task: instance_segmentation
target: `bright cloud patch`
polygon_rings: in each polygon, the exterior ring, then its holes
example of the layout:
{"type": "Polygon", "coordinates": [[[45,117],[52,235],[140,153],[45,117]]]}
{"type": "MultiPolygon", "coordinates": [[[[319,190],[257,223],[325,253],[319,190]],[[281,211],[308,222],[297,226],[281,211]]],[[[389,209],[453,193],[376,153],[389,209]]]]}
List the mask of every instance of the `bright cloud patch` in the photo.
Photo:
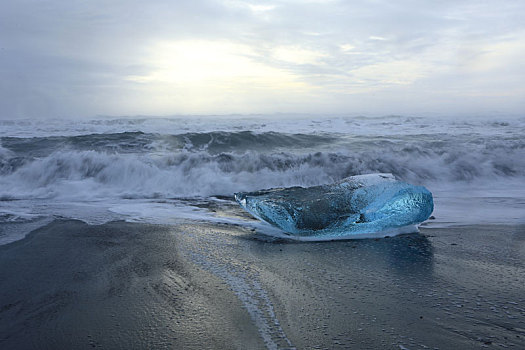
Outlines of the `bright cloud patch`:
{"type": "Polygon", "coordinates": [[[244,109],[256,104],[282,96],[289,96],[293,99],[294,94],[301,94],[310,90],[309,85],[300,81],[290,72],[256,61],[257,56],[250,47],[229,42],[199,41],[161,41],[151,46],[149,56],[143,59],[142,64],[149,68],[145,74],[130,74],[124,79],[137,84],[136,88],[142,91],[151,107],[164,106],[167,110],[182,105],[187,106],[189,111],[208,112],[214,108],[220,111],[220,106],[229,107],[233,110],[244,109]]]}
{"type": "Polygon", "coordinates": [[[175,42],[160,42],[151,47],[150,54],[145,63],[152,68],[150,72],[144,75],[130,75],[127,80],[139,82],[170,82],[177,83],[181,82],[192,83],[206,81],[210,82],[225,79],[255,79],[268,82],[272,80],[291,80],[290,76],[280,70],[255,62],[248,56],[254,53],[247,47],[226,42],[192,41],[179,41],[175,42]]]}
{"type": "Polygon", "coordinates": [[[312,64],[314,65],[321,64],[324,57],[327,57],[327,55],[323,53],[311,50],[304,49],[299,47],[280,46],[274,49],[273,53],[273,57],[278,60],[290,63],[297,64],[312,64]]]}
{"type": "Polygon", "coordinates": [[[417,61],[393,61],[364,66],[350,72],[356,79],[364,84],[371,85],[369,84],[392,85],[405,85],[410,84],[420,78],[426,76],[431,68],[427,65],[417,61]]]}

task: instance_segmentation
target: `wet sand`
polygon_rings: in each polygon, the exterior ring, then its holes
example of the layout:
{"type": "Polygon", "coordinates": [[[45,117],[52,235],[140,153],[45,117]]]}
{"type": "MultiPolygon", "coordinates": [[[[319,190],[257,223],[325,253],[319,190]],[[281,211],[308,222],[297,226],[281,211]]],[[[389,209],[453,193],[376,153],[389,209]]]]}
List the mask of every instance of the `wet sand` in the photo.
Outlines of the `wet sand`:
{"type": "Polygon", "coordinates": [[[123,223],[112,223],[100,226],[89,226],[79,221],[65,221],[54,223],[32,234],[25,239],[0,248],[0,349],[79,349],[96,348],[117,349],[208,348],[213,349],[248,348],[264,348],[263,343],[241,303],[220,279],[192,267],[180,257],[176,235],[164,227],[123,223]]]}
{"type": "Polygon", "coordinates": [[[0,349],[77,349],[92,348],[121,349],[279,349],[286,348],[309,349],[434,349],[525,348],[525,226],[471,226],[447,228],[422,228],[421,233],[373,240],[301,243],[269,239],[243,227],[233,225],[196,223],[167,226],[115,222],[99,226],[90,226],[78,221],[55,221],[22,240],[0,247],[0,349]]]}

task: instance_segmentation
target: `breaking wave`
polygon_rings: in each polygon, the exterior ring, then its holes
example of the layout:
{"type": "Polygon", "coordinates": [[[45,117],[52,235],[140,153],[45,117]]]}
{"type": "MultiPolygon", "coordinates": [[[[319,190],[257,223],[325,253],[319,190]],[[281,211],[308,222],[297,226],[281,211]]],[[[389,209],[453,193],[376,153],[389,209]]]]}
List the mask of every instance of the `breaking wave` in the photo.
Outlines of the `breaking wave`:
{"type": "Polygon", "coordinates": [[[135,132],[26,138],[2,137],[0,152],[0,199],[66,198],[71,199],[136,198],[178,198],[220,195],[228,196],[237,191],[250,191],[262,188],[302,185],[309,186],[333,182],[352,175],[371,173],[391,173],[399,178],[416,184],[488,180],[523,177],[525,173],[525,143],[521,137],[466,135],[405,135],[397,137],[362,137],[337,134],[290,134],[274,132],[255,133],[250,131],[230,132],[190,133],[169,135],[135,132]]]}

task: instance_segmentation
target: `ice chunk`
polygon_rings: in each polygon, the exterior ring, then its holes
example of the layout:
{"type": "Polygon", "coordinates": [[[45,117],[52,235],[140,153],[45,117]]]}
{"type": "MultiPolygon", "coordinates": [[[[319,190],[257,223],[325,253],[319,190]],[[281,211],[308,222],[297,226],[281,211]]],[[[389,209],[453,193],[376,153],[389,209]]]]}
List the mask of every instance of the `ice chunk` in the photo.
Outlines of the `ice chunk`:
{"type": "Polygon", "coordinates": [[[412,185],[395,179],[392,174],[371,174],[349,177],[333,184],[305,188],[301,187],[279,188],[250,192],[235,193],[235,198],[242,207],[257,218],[281,229],[290,235],[300,237],[313,237],[350,238],[358,236],[397,231],[408,228],[417,229],[413,226],[427,220],[433,211],[433,196],[425,187],[412,185]]]}

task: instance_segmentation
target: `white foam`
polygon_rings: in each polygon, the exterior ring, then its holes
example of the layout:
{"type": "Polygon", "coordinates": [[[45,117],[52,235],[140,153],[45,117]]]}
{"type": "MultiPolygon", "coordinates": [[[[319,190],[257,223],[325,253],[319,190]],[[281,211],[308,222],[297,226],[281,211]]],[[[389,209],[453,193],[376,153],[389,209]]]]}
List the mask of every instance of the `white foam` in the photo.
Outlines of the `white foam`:
{"type": "Polygon", "coordinates": [[[59,151],[47,157],[30,162],[8,175],[0,177],[0,197],[16,199],[48,199],[52,198],[64,200],[107,200],[121,198],[174,198],[217,195],[229,195],[237,191],[256,190],[259,186],[266,187],[304,185],[312,185],[322,182],[330,182],[331,176],[324,169],[313,164],[304,163],[285,171],[264,166],[265,159],[256,154],[246,154],[240,160],[243,164],[230,164],[225,170],[216,159],[203,152],[161,157],[148,155],[122,154],[117,155],[91,151],[59,151]],[[247,171],[251,166],[256,170],[251,172],[247,171]]]}

